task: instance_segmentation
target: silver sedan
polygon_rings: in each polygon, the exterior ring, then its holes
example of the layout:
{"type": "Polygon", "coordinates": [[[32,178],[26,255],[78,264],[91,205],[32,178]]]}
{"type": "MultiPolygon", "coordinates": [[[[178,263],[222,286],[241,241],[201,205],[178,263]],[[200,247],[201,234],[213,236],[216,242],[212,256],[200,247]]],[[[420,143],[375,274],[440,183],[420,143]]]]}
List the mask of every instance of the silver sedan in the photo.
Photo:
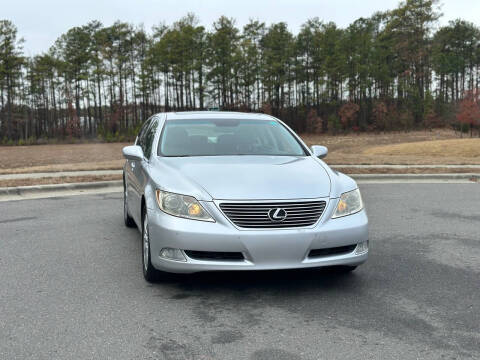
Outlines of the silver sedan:
{"type": "Polygon", "coordinates": [[[122,150],[126,161],[124,168],[124,221],[127,226],[139,228],[142,234],[142,256],[144,277],[148,281],[156,280],[162,272],[186,273],[217,270],[259,270],[305,268],[333,266],[349,272],[368,259],[368,221],[359,189],[354,180],[329,168],[321,159],[327,155],[327,148],[313,145],[310,150],[297,135],[280,120],[265,114],[222,112],[181,112],[156,114],[145,122],[133,146],[127,146],[122,150]]]}

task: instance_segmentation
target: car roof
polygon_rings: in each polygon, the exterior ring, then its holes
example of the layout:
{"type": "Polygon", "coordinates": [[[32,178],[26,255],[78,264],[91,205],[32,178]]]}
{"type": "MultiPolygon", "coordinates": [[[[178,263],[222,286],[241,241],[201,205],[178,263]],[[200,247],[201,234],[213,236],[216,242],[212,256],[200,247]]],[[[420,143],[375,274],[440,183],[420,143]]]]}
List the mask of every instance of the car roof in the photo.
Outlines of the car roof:
{"type": "Polygon", "coordinates": [[[200,119],[218,119],[257,120],[269,120],[276,119],[272,116],[267,114],[257,113],[231,112],[227,111],[187,111],[183,112],[171,112],[165,113],[166,117],[165,120],[173,120],[200,119]]]}

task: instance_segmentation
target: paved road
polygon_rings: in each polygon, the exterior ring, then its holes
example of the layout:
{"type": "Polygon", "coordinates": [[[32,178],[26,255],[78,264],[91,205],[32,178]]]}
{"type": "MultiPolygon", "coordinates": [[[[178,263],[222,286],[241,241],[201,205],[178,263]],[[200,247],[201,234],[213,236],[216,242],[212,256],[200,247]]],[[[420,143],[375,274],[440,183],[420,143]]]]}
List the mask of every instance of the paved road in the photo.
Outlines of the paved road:
{"type": "Polygon", "coordinates": [[[480,184],[467,184],[392,184],[362,185],[371,221],[371,255],[369,262],[350,275],[341,275],[326,271],[288,271],[284,272],[201,274],[177,277],[155,285],[146,284],[141,276],[140,239],[138,231],[122,227],[121,194],[91,195],[0,203],[0,359],[249,359],[253,360],[348,359],[480,359],[480,184]]]}

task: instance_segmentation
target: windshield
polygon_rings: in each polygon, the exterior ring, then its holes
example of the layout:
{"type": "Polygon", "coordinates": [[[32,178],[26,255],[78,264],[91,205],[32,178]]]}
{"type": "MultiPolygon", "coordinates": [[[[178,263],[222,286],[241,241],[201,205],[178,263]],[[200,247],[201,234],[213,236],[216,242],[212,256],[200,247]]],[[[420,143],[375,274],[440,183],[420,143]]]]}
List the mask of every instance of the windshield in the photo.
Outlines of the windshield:
{"type": "Polygon", "coordinates": [[[303,148],[293,135],[278,121],[218,119],[210,120],[167,120],[164,127],[158,148],[158,154],[164,156],[211,156],[234,155],[257,155],[304,156],[305,152],[303,148]]]}

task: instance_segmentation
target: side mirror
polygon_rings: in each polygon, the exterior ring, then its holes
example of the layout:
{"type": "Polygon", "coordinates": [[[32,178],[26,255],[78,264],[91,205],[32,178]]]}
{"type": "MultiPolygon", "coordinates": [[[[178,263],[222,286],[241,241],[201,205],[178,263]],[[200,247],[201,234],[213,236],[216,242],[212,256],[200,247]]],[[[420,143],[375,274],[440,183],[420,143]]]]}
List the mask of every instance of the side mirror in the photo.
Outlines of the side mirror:
{"type": "Polygon", "coordinates": [[[312,155],[321,159],[326,157],[328,153],[328,149],[324,146],[314,145],[311,147],[312,155]]]}
{"type": "Polygon", "coordinates": [[[141,147],[137,145],[133,145],[131,146],[127,146],[122,149],[123,156],[128,160],[135,160],[139,161],[143,160],[144,157],[143,152],[141,147]]]}

